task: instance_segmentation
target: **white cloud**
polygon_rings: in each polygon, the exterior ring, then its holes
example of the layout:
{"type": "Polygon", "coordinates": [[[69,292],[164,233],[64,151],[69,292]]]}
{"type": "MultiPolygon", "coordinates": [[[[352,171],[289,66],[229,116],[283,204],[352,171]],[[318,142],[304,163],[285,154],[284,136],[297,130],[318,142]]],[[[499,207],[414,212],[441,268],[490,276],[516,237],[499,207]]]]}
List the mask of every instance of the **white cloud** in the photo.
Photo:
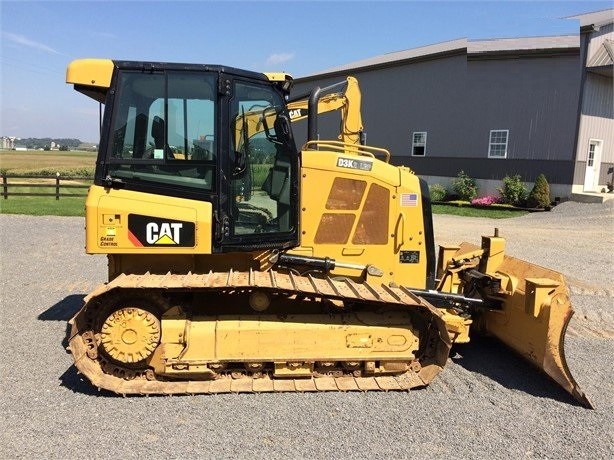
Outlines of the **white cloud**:
{"type": "Polygon", "coordinates": [[[266,65],[269,66],[276,66],[285,62],[289,61],[293,59],[295,55],[295,53],[276,53],[278,54],[274,54],[270,55],[266,61],[266,65]]]}
{"type": "Polygon", "coordinates": [[[35,49],[49,53],[58,54],[62,54],[54,49],[42,43],[37,42],[26,37],[22,35],[10,33],[11,32],[4,32],[3,35],[5,38],[12,42],[22,45],[35,49]]]}

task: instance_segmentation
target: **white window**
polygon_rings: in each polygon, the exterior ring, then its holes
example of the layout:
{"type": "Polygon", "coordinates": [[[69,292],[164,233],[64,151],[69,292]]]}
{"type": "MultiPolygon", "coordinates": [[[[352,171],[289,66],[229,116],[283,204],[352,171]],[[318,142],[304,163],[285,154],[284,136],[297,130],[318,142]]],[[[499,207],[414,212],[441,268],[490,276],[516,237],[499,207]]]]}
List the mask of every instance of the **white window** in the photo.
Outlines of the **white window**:
{"type": "Polygon", "coordinates": [[[509,130],[491,130],[490,133],[489,145],[488,158],[506,158],[507,154],[508,139],[509,135],[509,130]]]}
{"type": "Polygon", "coordinates": [[[412,138],[412,156],[425,156],[426,150],[427,132],[414,132],[412,138]]]}

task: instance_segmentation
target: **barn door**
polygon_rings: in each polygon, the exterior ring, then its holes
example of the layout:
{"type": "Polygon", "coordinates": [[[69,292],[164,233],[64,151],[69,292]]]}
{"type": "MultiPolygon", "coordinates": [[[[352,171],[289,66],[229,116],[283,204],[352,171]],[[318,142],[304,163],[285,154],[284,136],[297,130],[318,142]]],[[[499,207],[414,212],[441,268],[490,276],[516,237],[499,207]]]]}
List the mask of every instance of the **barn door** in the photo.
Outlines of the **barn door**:
{"type": "Polygon", "coordinates": [[[586,170],[584,184],[584,191],[590,192],[594,192],[598,191],[598,187],[601,161],[601,149],[602,141],[590,139],[587,155],[586,170]]]}

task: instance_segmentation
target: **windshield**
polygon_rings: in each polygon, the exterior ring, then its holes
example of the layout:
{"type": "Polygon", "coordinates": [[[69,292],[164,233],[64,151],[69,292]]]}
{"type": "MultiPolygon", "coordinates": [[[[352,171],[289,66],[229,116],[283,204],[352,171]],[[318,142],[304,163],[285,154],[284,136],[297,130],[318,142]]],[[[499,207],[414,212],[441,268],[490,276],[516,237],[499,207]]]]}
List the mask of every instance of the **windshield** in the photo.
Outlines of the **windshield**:
{"type": "Polygon", "coordinates": [[[146,183],[161,185],[168,188],[191,188],[197,191],[212,191],[215,183],[215,140],[214,131],[217,106],[216,75],[198,72],[161,72],[155,73],[121,72],[113,118],[113,133],[108,160],[108,176],[129,183],[146,183]]]}
{"type": "Polygon", "coordinates": [[[292,158],[295,154],[293,146],[289,141],[289,133],[279,128],[281,116],[285,115],[285,104],[281,96],[270,88],[252,84],[236,82],[231,117],[233,127],[231,131],[231,150],[230,167],[232,179],[231,191],[233,200],[233,211],[234,235],[242,235],[267,232],[289,232],[292,228],[291,201],[292,158]]]}

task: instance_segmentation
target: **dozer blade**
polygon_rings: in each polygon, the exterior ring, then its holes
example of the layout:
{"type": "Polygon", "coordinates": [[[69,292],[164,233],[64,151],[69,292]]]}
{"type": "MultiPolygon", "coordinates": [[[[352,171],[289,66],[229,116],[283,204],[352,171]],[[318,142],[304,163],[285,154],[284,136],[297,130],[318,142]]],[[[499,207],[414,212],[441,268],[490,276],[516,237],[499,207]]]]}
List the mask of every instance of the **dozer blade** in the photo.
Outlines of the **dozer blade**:
{"type": "Polygon", "coordinates": [[[481,318],[486,331],[499,339],[539,368],[555,381],[585,407],[593,408],[592,404],[582,391],[569,370],[564,353],[564,340],[566,331],[573,314],[568,289],[563,276],[559,273],[506,255],[496,270],[496,276],[502,278],[502,287],[508,294],[504,296],[502,310],[487,310],[481,318]]]}

